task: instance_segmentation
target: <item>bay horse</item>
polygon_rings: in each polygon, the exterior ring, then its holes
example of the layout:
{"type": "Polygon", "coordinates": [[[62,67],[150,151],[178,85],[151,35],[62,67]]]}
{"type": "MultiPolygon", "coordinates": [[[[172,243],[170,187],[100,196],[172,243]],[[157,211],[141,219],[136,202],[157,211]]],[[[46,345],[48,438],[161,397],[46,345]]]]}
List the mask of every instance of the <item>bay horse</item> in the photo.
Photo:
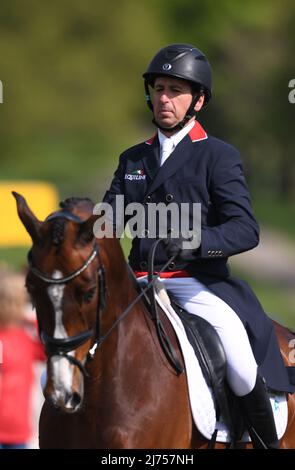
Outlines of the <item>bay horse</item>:
{"type": "MultiPolygon", "coordinates": [[[[47,357],[47,378],[44,390],[45,400],[41,413],[39,425],[39,448],[136,449],[191,449],[208,448],[208,441],[197,431],[192,419],[185,373],[177,374],[167,359],[160,346],[155,327],[143,300],[136,301],[138,294],[118,239],[114,238],[96,239],[93,234],[93,226],[97,216],[93,216],[93,203],[87,199],[70,198],[61,204],[61,210],[50,215],[42,222],[37,219],[21,195],[13,193],[16,199],[19,217],[32,239],[32,247],[29,253],[29,266],[26,285],[36,309],[40,336],[45,346],[47,357]],[[130,305],[128,315],[121,316],[130,305]]],[[[281,448],[295,448],[295,395],[288,395],[289,420],[287,430],[281,441],[281,448]]],[[[289,341],[295,337],[289,331],[276,323],[276,329],[284,360],[288,363],[289,341]]],[[[216,444],[215,447],[226,448],[227,444],[216,444]]]]}

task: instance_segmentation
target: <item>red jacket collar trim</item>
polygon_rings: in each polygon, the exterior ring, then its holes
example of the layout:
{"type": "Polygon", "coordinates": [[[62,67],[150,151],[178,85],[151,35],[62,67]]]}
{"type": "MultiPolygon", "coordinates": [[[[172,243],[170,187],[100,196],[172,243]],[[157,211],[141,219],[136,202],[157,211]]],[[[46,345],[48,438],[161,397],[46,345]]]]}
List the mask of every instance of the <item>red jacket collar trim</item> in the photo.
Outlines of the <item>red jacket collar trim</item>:
{"type": "Polygon", "coordinates": [[[145,144],[150,145],[152,145],[155,140],[157,136],[157,133],[152,136],[152,137],[145,141],[145,144]]]}
{"type": "MultiPolygon", "coordinates": [[[[201,125],[198,121],[195,121],[195,124],[191,130],[188,134],[192,141],[193,142],[194,142],[206,139],[209,137],[201,125]]],[[[157,133],[152,136],[152,137],[145,141],[145,144],[150,145],[152,145],[155,140],[157,136],[157,133]]]]}
{"type": "Polygon", "coordinates": [[[195,125],[194,126],[191,130],[188,135],[189,135],[192,141],[193,142],[194,142],[206,139],[209,137],[201,125],[198,121],[195,121],[195,125]]]}

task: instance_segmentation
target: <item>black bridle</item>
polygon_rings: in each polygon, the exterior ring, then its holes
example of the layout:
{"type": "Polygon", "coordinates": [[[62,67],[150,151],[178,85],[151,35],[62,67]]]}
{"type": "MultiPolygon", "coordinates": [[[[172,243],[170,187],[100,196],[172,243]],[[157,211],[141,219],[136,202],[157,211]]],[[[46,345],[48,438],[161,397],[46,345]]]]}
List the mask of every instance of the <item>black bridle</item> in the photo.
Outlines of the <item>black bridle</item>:
{"type": "MultiPolygon", "coordinates": [[[[99,299],[97,303],[95,324],[94,327],[76,335],[65,338],[55,338],[49,335],[40,328],[40,335],[42,343],[44,344],[46,353],[49,358],[55,356],[63,356],[72,364],[77,366],[86,377],[88,374],[84,365],[74,357],[68,354],[70,352],[76,349],[94,336],[94,346],[99,342],[100,332],[100,316],[105,307],[106,299],[106,279],[104,266],[101,260],[99,251],[99,247],[95,244],[90,255],[80,268],[62,278],[54,278],[42,272],[34,265],[32,255],[31,249],[28,254],[28,259],[29,271],[39,279],[49,285],[63,285],[68,283],[80,275],[97,257],[99,261],[98,274],[99,299]]],[[[59,211],[48,217],[46,221],[52,220],[58,218],[62,218],[76,222],[81,223],[81,219],[75,215],[67,211],[59,211]]],[[[96,346],[88,351],[87,359],[92,359],[94,355],[96,346]]]]}
{"type": "MultiPolygon", "coordinates": [[[[66,338],[55,338],[49,335],[44,331],[40,330],[40,336],[43,343],[48,357],[57,356],[63,356],[72,364],[76,365],[84,375],[88,375],[84,365],[74,357],[68,354],[70,352],[76,349],[87,341],[95,334],[95,339],[94,344],[99,343],[100,331],[100,316],[105,307],[106,299],[106,291],[105,270],[100,258],[98,247],[95,245],[91,254],[80,268],[73,272],[62,278],[54,278],[38,270],[33,263],[31,250],[28,255],[29,272],[33,273],[37,278],[50,285],[59,285],[66,284],[80,275],[93,261],[98,256],[100,263],[98,271],[99,299],[97,303],[96,314],[96,318],[94,327],[76,335],[66,338]]],[[[93,347],[88,351],[87,359],[92,359],[96,348],[92,351],[93,347]]]]}

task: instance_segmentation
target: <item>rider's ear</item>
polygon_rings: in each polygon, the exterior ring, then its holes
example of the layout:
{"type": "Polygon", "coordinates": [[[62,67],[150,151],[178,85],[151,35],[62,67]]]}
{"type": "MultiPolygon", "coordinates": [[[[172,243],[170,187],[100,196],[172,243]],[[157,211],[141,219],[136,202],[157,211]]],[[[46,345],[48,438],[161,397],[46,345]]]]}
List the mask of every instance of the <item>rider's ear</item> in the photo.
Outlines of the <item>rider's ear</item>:
{"type": "Polygon", "coordinates": [[[36,243],[40,240],[40,233],[42,222],[38,220],[31,210],[28,206],[26,201],[24,197],[13,190],[12,193],[16,200],[17,206],[18,215],[27,231],[31,237],[32,241],[36,243]]]}
{"type": "Polygon", "coordinates": [[[199,112],[203,106],[204,105],[205,97],[203,93],[199,98],[196,104],[195,105],[194,110],[197,112],[199,112]]]}
{"type": "Polygon", "coordinates": [[[92,215],[85,221],[81,223],[79,230],[79,240],[83,243],[87,243],[91,242],[94,238],[94,230],[93,232],[94,225],[98,217],[97,215],[92,215]]]}

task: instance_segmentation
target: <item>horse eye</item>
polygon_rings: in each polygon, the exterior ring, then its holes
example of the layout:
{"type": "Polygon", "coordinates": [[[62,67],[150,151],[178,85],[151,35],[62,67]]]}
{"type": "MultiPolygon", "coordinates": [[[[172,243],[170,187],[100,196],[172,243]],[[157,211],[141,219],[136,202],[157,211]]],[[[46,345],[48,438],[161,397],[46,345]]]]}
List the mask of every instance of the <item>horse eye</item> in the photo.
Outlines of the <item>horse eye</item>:
{"type": "Polygon", "coordinates": [[[96,289],[96,287],[93,287],[83,294],[83,301],[87,303],[91,301],[95,293],[96,289]]]}
{"type": "Polygon", "coordinates": [[[29,294],[34,294],[36,290],[35,286],[31,285],[33,284],[26,283],[26,285],[25,286],[29,294]]]}
{"type": "Polygon", "coordinates": [[[31,285],[33,284],[26,283],[25,286],[27,290],[30,301],[34,309],[36,305],[35,304],[34,293],[35,295],[36,290],[35,286],[31,285]]]}

